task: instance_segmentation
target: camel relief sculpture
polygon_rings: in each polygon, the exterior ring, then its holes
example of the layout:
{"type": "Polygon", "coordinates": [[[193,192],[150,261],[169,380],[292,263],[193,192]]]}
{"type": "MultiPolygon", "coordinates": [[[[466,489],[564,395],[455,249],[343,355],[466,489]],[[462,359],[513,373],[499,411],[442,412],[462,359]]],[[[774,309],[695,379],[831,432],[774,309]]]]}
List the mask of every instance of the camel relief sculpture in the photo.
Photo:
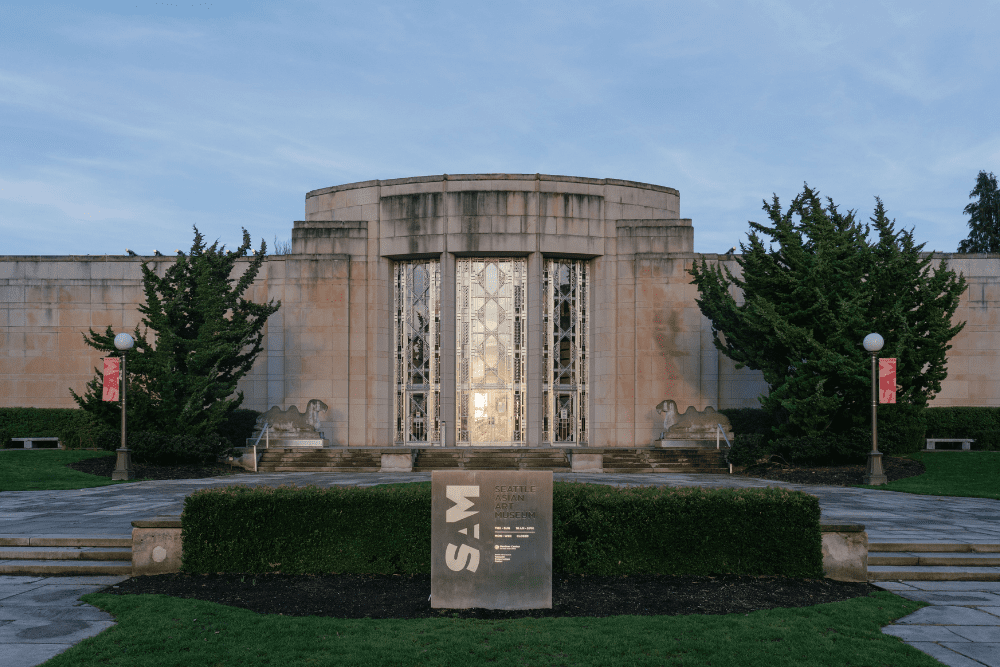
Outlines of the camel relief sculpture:
{"type": "Polygon", "coordinates": [[[325,403],[317,399],[312,399],[307,403],[305,413],[300,412],[297,406],[292,406],[287,409],[282,409],[275,406],[260,415],[256,422],[256,428],[258,432],[263,428],[265,423],[269,424],[269,439],[307,441],[309,446],[322,446],[323,437],[318,430],[321,418],[329,409],[325,403]]]}
{"type": "Polygon", "coordinates": [[[708,405],[702,412],[690,405],[683,414],[679,414],[675,401],[668,399],[658,404],[656,408],[657,412],[663,416],[663,430],[659,439],[707,439],[714,436],[717,426],[721,425],[725,433],[731,438],[732,428],[728,418],[708,405]]]}

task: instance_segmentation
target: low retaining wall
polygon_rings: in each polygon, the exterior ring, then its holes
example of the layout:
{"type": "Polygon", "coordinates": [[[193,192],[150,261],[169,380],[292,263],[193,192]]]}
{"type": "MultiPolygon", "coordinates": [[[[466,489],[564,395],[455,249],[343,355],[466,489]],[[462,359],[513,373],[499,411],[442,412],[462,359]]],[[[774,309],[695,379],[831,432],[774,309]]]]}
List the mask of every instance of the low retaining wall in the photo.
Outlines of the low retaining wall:
{"type": "MultiPolygon", "coordinates": [[[[133,521],[132,574],[136,576],[180,572],[182,557],[181,516],[173,515],[133,521]]],[[[828,578],[841,581],[860,582],[867,581],[868,553],[868,540],[863,524],[828,524],[822,526],[822,547],[824,575],[828,578]]]]}

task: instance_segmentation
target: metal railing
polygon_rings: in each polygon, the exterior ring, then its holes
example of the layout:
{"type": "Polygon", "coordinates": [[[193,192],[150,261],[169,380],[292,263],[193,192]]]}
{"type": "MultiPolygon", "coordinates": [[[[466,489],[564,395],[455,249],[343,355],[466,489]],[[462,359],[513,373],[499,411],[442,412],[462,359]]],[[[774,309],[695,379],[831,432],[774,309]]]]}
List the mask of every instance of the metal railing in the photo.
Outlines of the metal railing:
{"type": "Polygon", "coordinates": [[[269,423],[265,422],[259,435],[251,446],[251,452],[253,464],[252,472],[257,472],[257,446],[262,436],[265,438],[265,449],[269,449],[269,423]]]}
{"type": "MultiPolygon", "coordinates": [[[[717,423],[716,432],[716,445],[717,449],[721,449],[719,437],[721,433],[722,438],[726,441],[728,447],[731,451],[732,445],[729,441],[721,424],[717,423]]],[[[733,468],[733,464],[728,460],[728,451],[726,454],[726,461],[729,466],[729,471],[732,475],[733,468]]]]}

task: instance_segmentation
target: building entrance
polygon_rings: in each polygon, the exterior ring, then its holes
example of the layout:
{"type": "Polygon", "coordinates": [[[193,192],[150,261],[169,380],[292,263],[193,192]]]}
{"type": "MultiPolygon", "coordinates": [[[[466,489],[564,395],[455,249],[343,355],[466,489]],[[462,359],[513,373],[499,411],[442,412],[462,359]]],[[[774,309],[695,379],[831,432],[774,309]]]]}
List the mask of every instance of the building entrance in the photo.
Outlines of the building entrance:
{"type": "Polygon", "coordinates": [[[512,446],[525,444],[525,385],[527,346],[526,318],[527,262],[522,258],[457,258],[456,263],[456,443],[460,446],[512,446]]]}

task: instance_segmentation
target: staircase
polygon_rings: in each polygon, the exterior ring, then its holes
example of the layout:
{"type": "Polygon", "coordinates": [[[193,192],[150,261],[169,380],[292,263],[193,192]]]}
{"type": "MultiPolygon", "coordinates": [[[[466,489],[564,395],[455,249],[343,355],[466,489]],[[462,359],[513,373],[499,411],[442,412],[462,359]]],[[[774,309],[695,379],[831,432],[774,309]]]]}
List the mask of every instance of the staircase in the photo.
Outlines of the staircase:
{"type": "Polygon", "coordinates": [[[556,448],[539,450],[518,448],[489,450],[466,448],[424,449],[420,450],[413,468],[413,472],[429,472],[435,470],[548,470],[556,472],[571,472],[570,462],[564,450],[556,448]]]}
{"type": "Polygon", "coordinates": [[[724,450],[709,448],[664,448],[660,449],[617,450],[605,448],[603,458],[604,473],[639,473],[648,472],[729,474],[729,467],[725,459],[724,450]]]}
{"type": "Polygon", "coordinates": [[[132,538],[119,537],[0,537],[0,575],[39,575],[43,576],[64,575],[132,575],[132,538]]]}
{"type": "Polygon", "coordinates": [[[258,473],[283,472],[379,472],[381,468],[381,449],[364,450],[341,448],[318,448],[314,449],[296,448],[272,448],[265,450],[257,467],[258,473]]]}
{"type": "Polygon", "coordinates": [[[1000,581],[1000,544],[920,543],[868,543],[868,576],[871,581],[903,580],[926,581],[1000,581]]]}

